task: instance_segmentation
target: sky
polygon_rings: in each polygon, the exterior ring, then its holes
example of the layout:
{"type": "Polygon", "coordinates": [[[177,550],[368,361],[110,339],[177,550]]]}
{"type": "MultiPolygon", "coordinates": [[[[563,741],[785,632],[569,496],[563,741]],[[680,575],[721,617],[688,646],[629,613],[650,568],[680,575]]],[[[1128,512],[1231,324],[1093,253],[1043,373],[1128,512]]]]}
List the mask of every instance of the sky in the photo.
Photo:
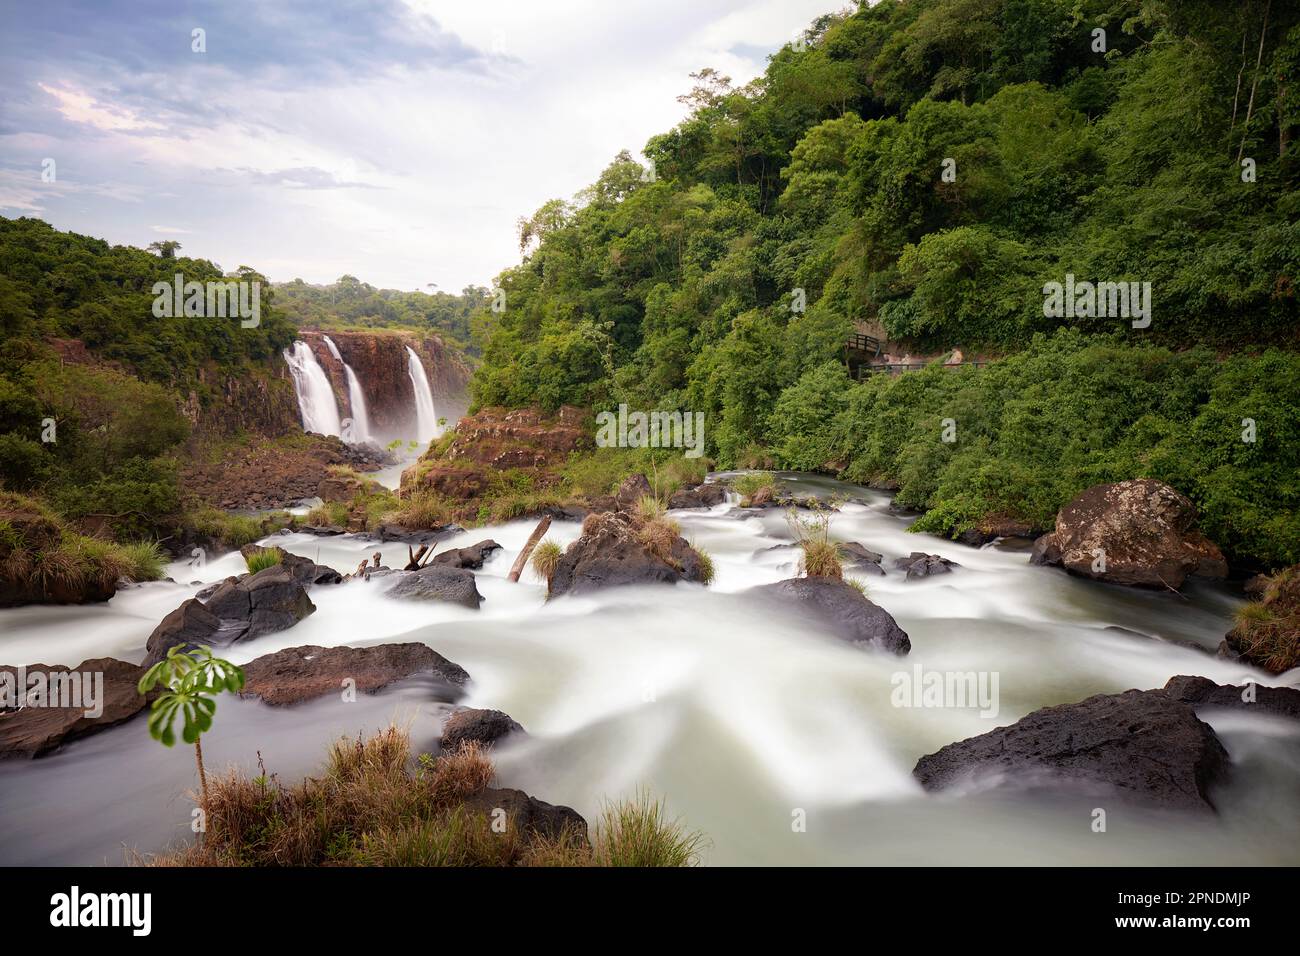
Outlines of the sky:
{"type": "Polygon", "coordinates": [[[181,254],[212,260],[228,271],[248,264],[275,281],[329,282],[347,273],[382,288],[459,290],[472,283],[489,287],[499,271],[519,261],[516,222],[552,198],[570,198],[596,178],[622,148],[637,156],[650,136],[671,129],[686,113],[675,97],[690,90],[689,73],[710,65],[742,84],[763,71],[767,57],[821,14],[845,5],[843,0],[358,0],[47,0],[37,3],[0,0],[0,216],[38,216],[56,227],[140,247],[168,238],[181,243],[181,254]]]}

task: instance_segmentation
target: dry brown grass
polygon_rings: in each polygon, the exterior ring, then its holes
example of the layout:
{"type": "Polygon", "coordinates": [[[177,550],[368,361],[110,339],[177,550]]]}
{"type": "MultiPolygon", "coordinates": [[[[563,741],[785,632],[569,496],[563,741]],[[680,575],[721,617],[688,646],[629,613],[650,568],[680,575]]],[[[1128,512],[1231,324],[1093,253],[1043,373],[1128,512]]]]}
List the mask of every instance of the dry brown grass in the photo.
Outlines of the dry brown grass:
{"type": "Polygon", "coordinates": [[[1245,660],[1276,674],[1300,665],[1300,566],[1294,566],[1278,572],[1268,579],[1261,600],[1243,605],[1236,613],[1235,626],[1229,637],[1245,660]]]}
{"type": "Polygon", "coordinates": [[[662,517],[643,522],[637,532],[638,540],[647,551],[676,568],[679,564],[673,557],[672,550],[675,543],[680,536],[680,525],[672,519],[662,517]]]}
{"type": "Polygon", "coordinates": [[[408,729],[392,726],[368,739],[343,738],[331,746],[321,775],[287,787],[265,773],[253,778],[233,769],[210,780],[208,828],[203,841],[150,857],[135,856],[135,862],[155,866],[489,866],[689,865],[696,862],[702,837],[662,818],[661,808],[642,799],[613,805],[605,813],[594,849],[579,829],[548,835],[509,826],[494,830],[489,813],[466,802],[492,785],[495,769],[476,743],[466,744],[453,753],[412,761],[408,729]]]}

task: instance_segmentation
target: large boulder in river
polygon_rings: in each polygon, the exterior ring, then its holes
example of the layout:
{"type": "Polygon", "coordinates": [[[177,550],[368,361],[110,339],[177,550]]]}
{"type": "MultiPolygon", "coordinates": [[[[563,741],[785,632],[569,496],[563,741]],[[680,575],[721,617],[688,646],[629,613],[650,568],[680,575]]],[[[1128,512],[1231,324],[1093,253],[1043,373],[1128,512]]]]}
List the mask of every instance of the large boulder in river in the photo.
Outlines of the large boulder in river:
{"type": "Polygon", "coordinates": [[[227,581],[205,601],[205,608],[222,620],[225,627],[228,622],[243,622],[245,627],[230,640],[249,639],[291,627],[315,611],[315,607],[290,566],[275,565],[235,581],[227,581]]]}
{"type": "Polygon", "coordinates": [[[1300,565],[1295,565],[1251,584],[1253,591],[1258,600],[1244,606],[1238,611],[1235,625],[1220,645],[1219,655],[1258,667],[1271,673],[1278,674],[1300,665],[1300,565]]]}
{"type": "Polygon", "coordinates": [[[277,546],[261,546],[254,544],[247,544],[240,549],[241,555],[246,559],[260,552],[268,552],[278,555],[281,566],[288,568],[296,580],[305,587],[321,584],[334,584],[341,583],[343,579],[339,572],[325,565],[319,565],[308,558],[293,554],[277,546]]]}
{"type": "Polygon", "coordinates": [[[1090,794],[1111,795],[1166,809],[1199,811],[1212,810],[1209,789],[1229,773],[1229,756],[1210,726],[1197,718],[1192,706],[1159,690],[1131,690],[1120,694],[1092,696],[1081,702],[1041,708],[1013,724],[947,746],[920,759],[912,772],[927,790],[936,791],[967,784],[1067,790],[1090,794]]]}
{"type": "Polygon", "coordinates": [[[1030,563],[1061,566],[1075,574],[1119,584],[1144,587],[1180,587],[1188,575],[1224,577],[1228,567],[1218,547],[1192,528],[1197,513],[1192,502],[1167,484],[1153,479],[1138,479],[1094,486],[1084,491],[1058,512],[1054,531],[1035,541],[1030,563]]]}
{"type": "Polygon", "coordinates": [[[675,526],[662,520],[644,524],[626,511],[590,515],[584,522],[582,536],[570,544],[558,562],[550,584],[550,596],[588,593],[608,587],[686,581],[706,583],[708,572],[698,553],[674,530],[675,526]]]}
{"type": "Polygon", "coordinates": [[[837,548],[841,557],[851,569],[867,573],[881,575],[886,573],[881,564],[884,555],[867,548],[857,542],[844,542],[838,544],[837,548]]]}
{"type": "Polygon", "coordinates": [[[6,666],[0,668],[0,756],[39,756],[58,749],[65,742],[103,730],[134,717],[158,694],[157,689],[146,697],[137,692],[136,685],[146,670],[142,667],[111,658],[89,659],[74,668],[58,665],[32,664],[22,668],[6,666]],[[28,697],[39,689],[39,697],[28,697]],[[50,706],[57,703],[73,706],[50,706]]]}
{"type": "Polygon", "coordinates": [[[952,568],[961,566],[958,563],[937,555],[929,554],[922,552],[912,552],[908,556],[895,559],[894,566],[898,569],[906,569],[906,580],[912,580],[939,574],[950,573],[952,568]]]}
{"type": "Polygon", "coordinates": [[[479,570],[491,555],[502,549],[501,545],[491,539],[487,539],[466,547],[448,550],[438,554],[431,559],[430,563],[456,568],[479,570]]]}
{"type": "Polygon", "coordinates": [[[309,645],[290,648],[257,658],[243,667],[246,680],[241,695],[259,697],[269,705],[287,705],[328,694],[341,694],[348,686],[369,693],[374,693],[394,682],[418,676],[432,680],[434,699],[451,702],[462,696],[469,674],[421,642],[356,647],[325,647],[309,645]]]}
{"type": "Polygon", "coordinates": [[[726,502],[727,486],[720,482],[714,482],[706,482],[692,489],[683,489],[676,492],[672,495],[668,503],[670,509],[710,508],[726,502]]]}
{"type": "Polygon", "coordinates": [[[1300,720],[1300,689],[1289,687],[1270,687],[1255,683],[1239,685],[1220,685],[1205,677],[1180,675],[1170,678],[1163,689],[1168,696],[1196,706],[1234,709],[1275,714],[1300,720]]]}
{"type": "Polygon", "coordinates": [[[452,712],[443,723],[441,737],[441,747],[444,752],[453,752],[469,742],[475,742],[486,749],[500,740],[512,734],[525,734],[524,728],[505,713],[497,710],[468,708],[462,707],[452,712]]]}
{"type": "Polygon", "coordinates": [[[615,493],[615,505],[618,510],[635,512],[642,498],[654,496],[653,490],[646,476],[640,473],[635,473],[625,478],[615,493]]]}
{"type": "Polygon", "coordinates": [[[386,592],[388,596],[405,600],[417,600],[440,601],[457,604],[470,609],[478,609],[482,601],[482,597],[477,588],[472,571],[434,563],[430,563],[419,570],[406,572],[394,572],[387,576],[395,581],[386,592]]]}
{"type": "Polygon", "coordinates": [[[792,607],[804,614],[822,630],[860,647],[871,647],[902,655],[910,652],[910,639],[887,611],[872,602],[857,588],[841,580],[825,577],[798,577],[756,587],[747,592],[788,608],[792,607]]]}
{"type": "Polygon", "coordinates": [[[257,573],[223,581],[203,602],[192,598],[167,615],[151,634],[146,643],[147,653],[144,664],[150,666],[165,658],[170,648],[179,645],[189,648],[205,645],[219,647],[291,627],[317,610],[289,567],[275,565],[257,573]]]}

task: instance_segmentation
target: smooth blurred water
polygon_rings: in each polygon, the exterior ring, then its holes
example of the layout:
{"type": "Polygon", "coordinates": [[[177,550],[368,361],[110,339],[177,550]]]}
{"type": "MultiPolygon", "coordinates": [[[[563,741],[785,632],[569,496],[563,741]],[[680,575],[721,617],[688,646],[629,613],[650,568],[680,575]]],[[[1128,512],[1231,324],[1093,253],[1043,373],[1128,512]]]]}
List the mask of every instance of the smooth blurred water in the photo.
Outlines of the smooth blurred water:
{"type": "MultiPolygon", "coordinates": [[[[1107,833],[1090,829],[1097,799],[998,794],[926,795],[910,775],[918,757],[1046,706],[1127,689],[1159,687],[1176,674],[1201,674],[1221,683],[1297,684],[1300,673],[1274,677],[1211,656],[1240,601],[1221,585],[1192,584],[1182,595],[1111,587],[1028,565],[1028,552],[964,546],[907,531],[908,519],[890,513],[886,495],[809,476],[786,476],[798,488],[853,497],[831,521],[832,538],[859,542],[891,559],[920,549],[960,563],[954,573],[908,583],[900,573],[862,577],[871,598],[889,611],[912,638],[907,658],[857,649],[827,637],[794,607],[783,611],[745,594],[745,589],[795,575],[797,557],[788,523],[779,509],[747,514],[728,504],[707,511],[674,513],[687,538],[714,556],[714,585],[619,589],[546,603],[544,586],[527,573],[518,585],[504,579],[534,521],[474,530],[440,543],[439,550],[492,537],[503,546],[478,575],[482,610],[387,599],[382,579],[312,589],[318,611],[294,628],[225,650],[238,663],[289,646],[422,641],[468,670],[474,680],[466,704],[507,711],[530,735],[496,753],[499,781],[597,819],[604,801],[646,789],[666,799],[670,813],[710,837],[705,861],[716,864],[977,863],[1247,864],[1300,863],[1300,722],[1234,711],[1204,712],[1234,759],[1234,777],[1214,796],[1221,813],[1191,818],[1108,805],[1107,833]],[[1000,696],[997,717],[981,717],[977,710],[901,708],[891,704],[891,676],[919,665],[929,669],[998,673],[1000,696]]],[[[121,862],[123,844],[149,852],[186,833],[194,768],[188,750],[165,751],[136,721],[70,745],[48,759],[0,762],[0,862],[121,862]]],[[[255,765],[259,748],[269,769],[288,779],[317,767],[330,738],[378,729],[394,716],[412,723],[416,745],[432,746],[443,705],[432,704],[415,681],[350,704],[329,697],[288,709],[224,698],[204,749],[210,764],[255,765]]],[[[78,663],[90,655],[139,660],[155,623],[199,586],[163,583],[123,591],[106,606],[1,611],[0,663],[78,663]]],[[[277,535],[266,540],[346,572],[377,550],[391,567],[405,563],[406,547],[348,536],[277,535]]],[[[244,570],[234,553],[195,570],[180,562],[170,570],[177,581],[211,581],[244,570]]],[[[579,536],[577,523],[554,522],[549,535],[563,545],[579,536]]]]}

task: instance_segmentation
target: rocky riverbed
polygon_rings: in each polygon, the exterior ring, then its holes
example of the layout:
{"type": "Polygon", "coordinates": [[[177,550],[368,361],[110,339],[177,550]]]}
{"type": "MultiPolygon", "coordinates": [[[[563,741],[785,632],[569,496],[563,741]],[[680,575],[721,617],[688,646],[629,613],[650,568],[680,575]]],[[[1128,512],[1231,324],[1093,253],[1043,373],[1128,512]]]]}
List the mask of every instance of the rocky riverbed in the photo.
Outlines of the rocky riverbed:
{"type": "MultiPolygon", "coordinates": [[[[648,787],[712,843],[704,858],[712,863],[1300,863],[1300,689],[1294,672],[1276,675],[1217,653],[1242,597],[1235,586],[1193,574],[1179,591],[1121,586],[1031,563],[1028,546],[978,548],[909,533],[881,492],[790,474],[788,489],[848,499],[831,517],[831,536],[844,546],[847,579],[866,589],[797,579],[799,555],[782,508],[740,508],[735,500],[672,512],[684,547],[711,555],[714,577],[707,587],[692,576],[618,581],[580,523],[556,519],[547,536],[567,548],[587,587],[554,595],[528,570],[517,584],[506,577],[535,522],[527,520],[454,534],[435,546],[448,559],[407,573],[408,544],[359,535],[280,534],[264,541],[299,559],[249,577],[237,552],[195,569],[177,562],[167,582],[128,588],[103,605],[6,609],[0,664],[70,666],[109,656],[131,671],[177,630],[159,623],[193,599],[189,614],[250,676],[244,697],[221,697],[216,725],[203,744],[210,766],[264,764],[286,780],[312,771],[333,737],[371,732],[395,718],[410,722],[415,747],[436,752],[442,738],[490,743],[500,785],[595,819],[602,801],[648,787]]],[[[55,728],[40,757],[0,760],[3,862],[123,862],[122,845],[148,853],[187,836],[193,762],[150,741],[141,720],[115,711],[112,726],[55,728]]],[[[616,536],[622,568],[637,557],[623,531],[616,536]]],[[[689,555],[673,544],[664,552],[684,570],[689,555]]]]}

